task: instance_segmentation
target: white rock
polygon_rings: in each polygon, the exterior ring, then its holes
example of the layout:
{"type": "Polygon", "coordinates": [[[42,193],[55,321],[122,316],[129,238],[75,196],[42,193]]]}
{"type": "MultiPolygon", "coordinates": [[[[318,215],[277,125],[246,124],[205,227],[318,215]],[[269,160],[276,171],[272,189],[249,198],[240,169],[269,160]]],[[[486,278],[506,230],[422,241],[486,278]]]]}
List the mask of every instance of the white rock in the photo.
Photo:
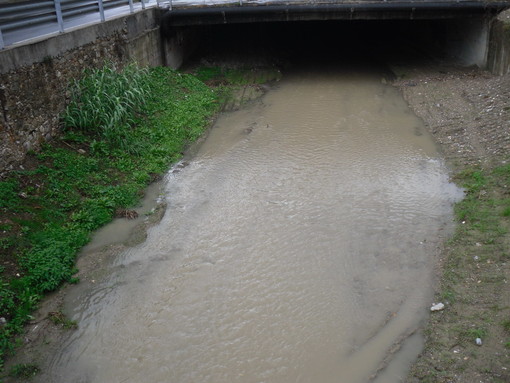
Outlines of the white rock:
{"type": "Polygon", "coordinates": [[[436,303],[438,304],[433,304],[430,310],[433,311],[439,311],[444,309],[445,305],[442,303],[436,303]]]}
{"type": "Polygon", "coordinates": [[[482,341],[481,338],[476,338],[476,339],[475,341],[478,346],[481,346],[482,345],[482,341]]]}

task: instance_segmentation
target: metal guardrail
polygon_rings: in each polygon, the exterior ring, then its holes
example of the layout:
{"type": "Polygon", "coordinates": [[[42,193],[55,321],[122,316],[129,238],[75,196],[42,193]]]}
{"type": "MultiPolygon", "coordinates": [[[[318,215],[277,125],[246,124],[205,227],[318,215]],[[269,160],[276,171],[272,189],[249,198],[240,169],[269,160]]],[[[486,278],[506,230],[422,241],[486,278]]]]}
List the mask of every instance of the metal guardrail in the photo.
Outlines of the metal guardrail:
{"type": "MultiPolygon", "coordinates": [[[[129,13],[133,13],[139,9],[144,9],[148,6],[159,6],[164,5],[168,2],[161,0],[41,0],[35,1],[28,1],[6,4],[0,4],[0,50],[11,44],[6,43],[4,37],[4,33],[13,33],[18,32],[21,34],[25,31],[41,26],[54,27],[54,32],[58,32],[62,33],[69,28],[69,20],[77,20],[86,16],[91,17],[98,16],[97,22],[104,22],[106,18],[105,12],[123,7],[128,12],[123,12],[115,13],[116,15],[129,13]]],[[[37,34],[30,37],[39,37],[37,34]]]]}

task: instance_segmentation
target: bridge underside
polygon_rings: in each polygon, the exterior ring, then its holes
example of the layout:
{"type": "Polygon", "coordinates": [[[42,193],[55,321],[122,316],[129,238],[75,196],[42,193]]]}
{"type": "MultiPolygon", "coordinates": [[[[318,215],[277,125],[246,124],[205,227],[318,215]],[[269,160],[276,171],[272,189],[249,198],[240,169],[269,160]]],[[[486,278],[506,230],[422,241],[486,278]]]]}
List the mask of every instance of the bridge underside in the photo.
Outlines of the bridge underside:
{"type": "Polygon", "coordinates": [[[253,2],[219,3],[211,3],[177,0],[172,3],[172,9],[166,14],[168,24],[175,26],[194,25],[207,25],[237,23],[294,21],[331,20],[432,20],[458,18],[465,18],[485,16],[490,17],[510,7],[510,1],[497,2],[460,0],[454,1],[449,0],[431,1],[391,1],[381,0],[376,2],[372,1],[346,1],[326,3],[306,3],[298,0],[292,1],[253,2]]]}

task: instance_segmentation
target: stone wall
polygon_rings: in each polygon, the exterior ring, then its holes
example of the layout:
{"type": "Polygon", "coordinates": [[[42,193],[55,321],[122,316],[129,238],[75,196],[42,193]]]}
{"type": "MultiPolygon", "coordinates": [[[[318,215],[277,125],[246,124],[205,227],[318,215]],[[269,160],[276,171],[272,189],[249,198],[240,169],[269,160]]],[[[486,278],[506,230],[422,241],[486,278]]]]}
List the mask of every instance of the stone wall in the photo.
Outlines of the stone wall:
{"type": "Polygon", "coordinates": [[[57,135],[59,131],[59,115],[64,109],[69,97],[68,86],[72,80],[80,77],[85,68],[99,68],[109,61],[120,68],[135,60],[140,66],[150,66],[163,65],[166,59],[162,51],[162,43],[159,28],[161,10],[153,8],[142,12],[60,34],[46,39],[17,47],[8,48],[0,52],[0,177],[10,171],[18,168],[28,151],[38,149],[42,143],[57,135]]]}

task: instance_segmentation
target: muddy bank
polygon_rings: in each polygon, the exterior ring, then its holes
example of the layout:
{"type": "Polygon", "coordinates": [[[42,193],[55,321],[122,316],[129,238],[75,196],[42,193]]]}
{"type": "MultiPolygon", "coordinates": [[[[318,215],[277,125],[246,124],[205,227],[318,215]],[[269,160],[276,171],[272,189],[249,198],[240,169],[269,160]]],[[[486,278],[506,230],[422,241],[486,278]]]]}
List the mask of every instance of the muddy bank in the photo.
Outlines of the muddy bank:
{"type": "MultiPolygon", "coordinates": [[[[85,247],[77,261],[76,266],[79,271],[76,275],[82,285],[93,287],[98,279],[104,275],[106,265],[110,264],[121,252],[144,241],[150,227],[158,224],[164,216],[166,209],[166,202],[157,196],[161,190],[161,182],[157,182],[149,186],[146,196],[139,206],[129,212],[137,212],[138,218],[131,220],[127,218],[118,218],[112,223],[97,231],[95,235],[95,240],[85,247]]],[[[19,345],[16,350],[16,354],[6,360],[4,374],[10,373],[15,366],[42,366],[48,355],[56,353],[62,340],[69,335],[69,331],[74,331],[79,324],[73,322],[62,313],[64,300],[72,285],[65,285],[57,291],[47,295],[33,314],[32,319],[25,327],[24,335],[18,338],[19,345]],[[54,320],[53,317],[62,315],[61,320],[54,320]]],[[[11,382],[25,381],[23,373],[18,378],[10,376],[0,376],[0,382],[11,382]]],[[[179,170],[181,164],[177,164],[174,170],[179,170]]]]}
{"type": "Polygon", "coordinates": [[[508,124],[510,117],[510,76],[495,76],[477,69],[466,69],[437,65],[432,67],[409,69],[396,68],[399,78],[395,83],[402,91],[406,99],[417,115],[425,121],[430,131],[441,145],[446,156],[451,163],[459,168],[476,165],[489,166],[498,164],[507,159],[510,148],[510,130],[508,124]]]}
{"type": "MultiPolygon", "coordinates": [[[[509,347],[510,290],[507,282],[510,276],[510,265],[508,261],[508,218],[498,212],[498,201],[507,201],[509,192],[507,186],[508,180],[493,170],[507,164],[510,148],[510,75],[498,77],[476,69],[465,69],[443,65],[426,65],[411,69],[394,67],[398,77],[395,82],[416,114],[421,117],[441,147],[454,172],[464,174],[472,169],[481,174],[497,174],[488,184],[482,185],[478,195],[474,199],[490,214],[497,213],[492,217],[497,223],[496,228],[478,226],[459,219],[457,234],[445,246],[439,267],[436,300],[446,303],[446,310],[432,314],[426,330],[426,344],[425,349],[408,377],[407,382],[510,382],[509,347]],[[482,339],[482,345],[476,345],[476,338],[482,339]]],[[[462,174],[457,181],[462,184],[463,178],[462,174]]]]}

